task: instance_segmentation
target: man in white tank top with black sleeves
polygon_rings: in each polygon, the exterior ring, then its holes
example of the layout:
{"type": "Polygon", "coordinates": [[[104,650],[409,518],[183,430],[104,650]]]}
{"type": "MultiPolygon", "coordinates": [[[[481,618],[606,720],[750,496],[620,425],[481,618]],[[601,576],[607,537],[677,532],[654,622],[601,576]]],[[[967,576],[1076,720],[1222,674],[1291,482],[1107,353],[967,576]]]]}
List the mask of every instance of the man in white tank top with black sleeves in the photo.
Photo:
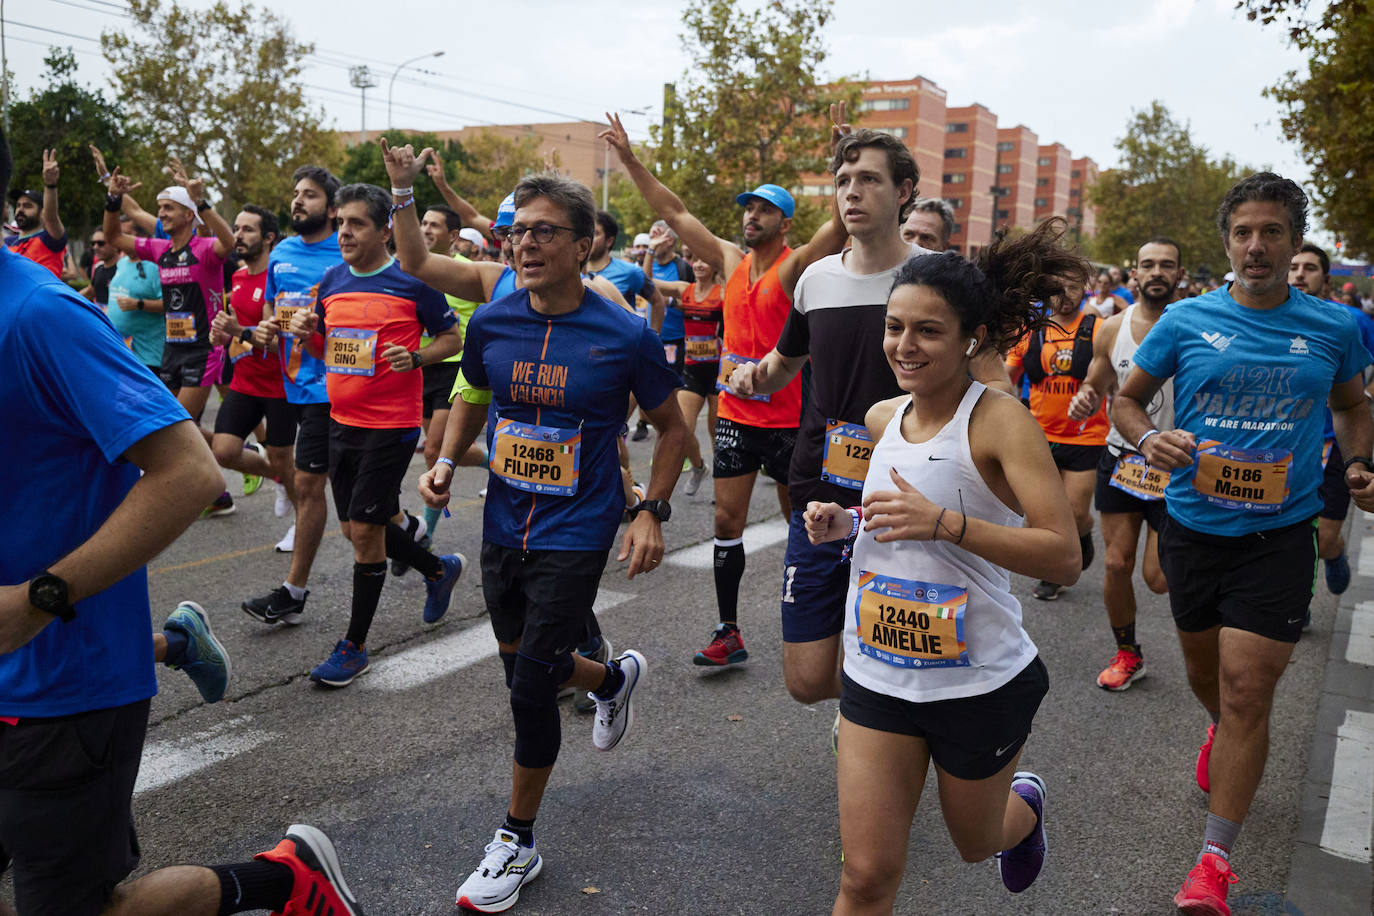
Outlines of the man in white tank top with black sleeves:
{"type": "MultiPolygon", "coordinates": [[[[1142,575],[1147,586],[1158,595],[1168,590],[1158,559],[1157,535],[1165,519],[1164,489],[1169,473],[1147,466],[1137,450],[1113,425],[1108,433],[1107,446],[1099,462],[1094,502],[1100,517],[1105,556],[1103,599],[1118,652],[1097,678],[1098,687],[1121,692],[1145,674],[1143,654],[1135,635],[1136,604],[1132,580],[1142,522],[1149,526],[1142,575]]],[[[1068,407],[1070,419],[1085,419],[1097,411],[1103,398],[1116,390],[1131,371],[1135,351],[1172,300],[1181,268],[1181,250],[1175,241],[1161,236],[1150,239],[1139,249],[1137,267],[1141,294],[1136,303],[1108,319],[1094,342],[1094,353],[1088,376],[1068,407]]],[[[1173,409],[1172,386],[1167,382],[1147,408],[1153,423],[1160,430],[1171,429],[1173,409]]]]}

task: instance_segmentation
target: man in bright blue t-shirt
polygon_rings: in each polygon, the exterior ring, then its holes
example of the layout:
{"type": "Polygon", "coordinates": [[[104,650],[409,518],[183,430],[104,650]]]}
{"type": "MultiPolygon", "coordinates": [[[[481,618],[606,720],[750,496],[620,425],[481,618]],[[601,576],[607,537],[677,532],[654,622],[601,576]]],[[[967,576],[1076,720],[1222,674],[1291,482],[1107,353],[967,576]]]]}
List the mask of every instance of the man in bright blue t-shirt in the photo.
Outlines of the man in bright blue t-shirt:
{"type": "MultiPolygon", "coordinates": [[[[336,855],[328,839],[313,827],[293,826],[279,846],[255,861],[211,868],[181,865],[121,884],[139,863],[131,799],[143,750],[158,655],[191,667],[223,653],[200,608],[187,602],[176,608],[164,632],[151,639],[146,564],[188,527],[223,486],[218,467],[197,427],[156,376],[139,363],[102,312],[32,261],[0,249],[0,287],[6,291],[6,307],[0,310],[0,402],[4,403],[10,457],[28,472],[19,497],[0,504],[0,664],[0,872],[11,871],[19,913],[94,916],[104,913],[304,911],[306,898],[321,898],[340,913],[346,891],[317,866],[336,855]],[[34,527],[31,517],[41,508],[49,524],[34,527]]],[[[8,148],[0,132],[0,195],[11,176],[8,148]]]]}
{"type": "MultiPolygon", "coordinates": [[[[596,209],[589,190],[579,183],[555,174],[524,178],[515,191],[516,213],[510,236],[523,289],[478,309],[467,327],[461,381],[437,464],[421,480],[421,493],[432,507],[447,504],[454,461],[472,444],[492,410],[490,479],[485,505],[481,562],[484,594],[505,672],[515,727],[514,777],[508,814],[478,867],[458,890],[458,905],[493,912],[507,908],[542,867],[532,827],[562,741],[556,697],[564,685],[592,692],[597,705],[592,744],[604,751],[618,746],[632,721],[630,698],[646,667],[642,654],[631,650],[604,664],[573,651],[586,632],[601,576],[625,508],[616,443],[632,393],[659,429],[647,499],[638,504],[617,558],[630,560],[628,575],[655,570],[664,552],[661,525],[672,514],[667,500],[677,482],[688,433],[674,395],[680,381],[665,364],[658,336],[641,321],[583,286],[580,269],[591,248],[596,209]]],[[[408,149],[387,151],[387,167],[394,185],[408,189],[419,167],[408,149]]],[[[396,214],[397,248],[406,260],[417,228],[407,207],[396,214]]]]}
{"type": "Polygon", "coordinates": [[[1225,912],[1231,851],[1259,784],[1268,751],[1268,725],[1274,690],[1299,638],[1312,596],[1316,554],[1315,518],[1321,505],[1323,407],[1329,403],[1345,464],[1345,482],[1358,507],[1374,510],[1374,426],[1363,390],[1362,370],[1371,362],[1351,314],[1289,287],[1289,267],[1307,228],[1307,197],[1295,183],[1267,171],[1242,180],[1228,192],[1218,213],[1219,229],[1236,279],[1229,287],[1171,305],[1135,353],[1135,367],[1116,397],[1111,418],[1127,441],[1135,443],[1150,465],[1172,471],[1166,494],[1169,521],[1160,535],[1159,552],[1191,687],[1213,721],[1197,759],[1196,778],[1210,799],[1202,852],[1173,902],[1189,912],[1225,912]],[[1145,409],[1166,378],[1173,378],[1176,429],[1162,432],[1151,428],[1145,409]]]}

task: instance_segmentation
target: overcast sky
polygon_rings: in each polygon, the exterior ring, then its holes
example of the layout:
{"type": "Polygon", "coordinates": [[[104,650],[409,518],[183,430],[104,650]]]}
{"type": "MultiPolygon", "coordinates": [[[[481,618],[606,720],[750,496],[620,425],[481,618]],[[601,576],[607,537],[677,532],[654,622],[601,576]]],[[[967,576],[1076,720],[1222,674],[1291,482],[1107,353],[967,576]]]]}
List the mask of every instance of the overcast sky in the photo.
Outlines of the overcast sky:
{"type": "MultiPolygon", "coordinates": [[[[876,79],[905,79],[921,74],[945,88],[951,107],[980,102],[996,113],[1004,127],[1024,122],[1045,143],[1057,141],[1109,168],[1116,161],[1115,145],[1133,111],[1159,98],[1215,154],[1228,154],[1246,165],[1269,166],[1301,180],[1308,174],[1294,147],[1281,138],[1278,107],[1260,93],[1291,69],[1304,70],[1303,58],[1288,46],[1284,28],[1260,28],[1233,10],[1234,0],[1141,0],[1129,4],[1091,0],[920,2],[837,0],[827,35],[830,56],[824,76],[856,75],[876,79]]],[[[387,86],[398,63],[441,49],[446,55],[405,67],[394,86],[393,122],[402,129],[450,129],[470,124],[601,118],[607,107],[626,113],[626,127],[638,138],[661,116],[662,83],[680,78],[687,65],[679,37],[684,0],[492,0],[480,3],[463,0],[293,0],[270,7],[290,20],[298,38],[314,42],[318,51],[304,77],[311,95],[339,129],[358,129],[361,93],[349,85],[348,63],[368,63],[380,86],[367,92],[367,127],[387,126],[387,86]]],[[[21,98],[42,79],[42,57],[48,44],[70,45],[76,51],[82,80],[108,86],[110,74],[95,40],[103,29],[127,27],[119,0],[0,0],[4,4],[7,58],[21,98]]],[[[213,0],[181,0],[186,7],[207,8],[213,0]]]]}

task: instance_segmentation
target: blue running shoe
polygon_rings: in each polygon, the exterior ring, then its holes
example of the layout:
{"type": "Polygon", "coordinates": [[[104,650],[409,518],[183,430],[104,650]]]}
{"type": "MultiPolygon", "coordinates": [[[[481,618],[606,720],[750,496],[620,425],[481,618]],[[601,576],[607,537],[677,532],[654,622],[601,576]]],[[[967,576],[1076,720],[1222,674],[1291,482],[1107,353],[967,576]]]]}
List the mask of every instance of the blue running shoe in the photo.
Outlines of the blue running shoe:
{"type": "Polygon", "coordinates": [[[168,617],[163,628],[178,631],[187,637],[186,659],[182,664],[168,666],[186,672],[197,688],[206,703],[216,703],[224,697],[231,671],[231,662],[227,650],[214,634],[204,609],[194,601],[182,601],[168,617]]]}
{"type": "Polygon", "coordinates": [[[1339,595],[1348,589],[1351,581],[1351,570],[1346,553],[1342,552],[1336,559],[1324,561],[1325,567],[1325,578],[1329,591],[1334,595],[1339,595]]]}
{"type": "Polygon", "coordinates": [[[1032,885],[1042,870],[1046,858],[1048,846],[1044,825],[1045,785],[1039,776],[1027,771],[1018,771],[1015,775],[1011,787],[1013,792],[1025,799],[1037,816],[1036,826],[1027,837],[1015,846],[998,854],[999,871],[1005,887],[1013,893],[1020,893],[1032,885]]]}
{"type": "Polygon", "coordinates": [[[436,623],[447,613],[452,592],[466,565],[467,560],[462,554],[442,555],[443,573],[438,580],[426,580],[427,597],[423,612],[424,623],[436,623]]]}
{"type": "Polygon", "coordinates": [[[339,641],[328,660],[314,668],[310,675],[310,680],[332,687],[345,687],[369,668],[369,662],[366,650],[358,647],[349,640],[345,639],[339,641]]]}

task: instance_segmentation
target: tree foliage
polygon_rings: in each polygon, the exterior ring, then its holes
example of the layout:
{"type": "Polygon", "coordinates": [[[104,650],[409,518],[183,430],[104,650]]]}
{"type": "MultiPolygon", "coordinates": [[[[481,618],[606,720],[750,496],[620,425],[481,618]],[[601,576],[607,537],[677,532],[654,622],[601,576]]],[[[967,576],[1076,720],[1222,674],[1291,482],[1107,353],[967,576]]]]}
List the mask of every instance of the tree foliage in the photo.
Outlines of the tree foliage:
{"type": "Polygon", "coordinates": [[[342,163],[342,146],[333,132],[321,128],[322,111],[310,107],[299,79],[305,57],[314,47],[296,40],[284,19],[248,4],[233,10],[222,0],[205,10],[193,10],[161,0],[128,0],[132,27],[102,32],[101,45],[115,75],[116,86],[133,119],[145,126],[151,135],[151,152],[160,159],[171,153],[179,155],[193,173],[201,175],[221,212],[231,214],[244,203],[274,204],[290,196],[292,171],[300,164],[314,163],[336,168],[342,163]]]}
{"type": "MultiPolygon", "coordinates": [[[[375,185],[388,190],[392,184],[385,169],[380,145],[374,141],[348,147],[343,168],[337,175],[344,184],[359,182],[375,185]]],[[[427,147],[433,147],[443,158],[446,178],[452,183],[461,162],[465,160],[466,153],[462,145],[456,141],[442,142],[437,135],[427,132],[406,132],[392,129],[382,133],[390,146],[396,147],[411,144],[417,152],[427,147]]],[[[426,208],[443,202],[443,198],[428,175],[422,172],[414,183],[417,211],[422,214],[426,208]]]]}
{"type": "Polygon", "coordinates": [[[1306,0],[1250,0],[1241,3],[1249,18],[1267,25],[1282,20],[1288,29],[1290,41],[1309,57],[1307,75],[1291,71],[1265,93],[1283,107],[1282,127],[1287,138],[1297,143],[1312,172],[1310,189],[1325,227],[1345,242],[1344,254],[1374,258],[1374,120],[1370,116],[1370,103],[1374,96],[1374,7],[1361,0],[1345,0],[1325,5],[1317,18],[1310,18],[1306,0]]]}
{"type": "Polygon", "coordinates": [[[16,170],[10,184],[14,188],[41,188],[42,152],[54,148],[61,173],[59,184],[60,215],[71,239],[82,240],[100,223],[106,191],[98,182],[88,144],[94,144],[117,162],[129,160],[139,155],[147,139],[130,126],[125,112],[118,102],[106,98],[101,91],[88,88],[77,83],[77,63],[70,49],[51,48],[44,60],[46,87],[33,90],[28,99],[15,102],[10,108],[10,130],[8,138],[16,170]]]}
{"type": "MultiPolygon", "coordinates": [[[[734,196],[765,181],[795,189],[802,174],[824,172],[828,164],[829,104],[845,100],[856,113],[862,84],[843,81],[828,86],[816,82],[827,56],[822,30],[832,17],[832,0],[774,0],[759,9],[746,9],[740,0],[689,0],[684,15],[683,48],[690,59],[662,128],[653,129],[657,175],[680,195],[689,209],[719,236],[730,238],[739,234],[739,209],[734,196]]],[[[805,238],[825,217],[823,208],[800,199],[794,223],[793,238],[805,238]]]]}
{"type": "Polygon", "coordinates": [[[1090,201],[1099,208],[1092,254],[1101,260],[1121,264],[1133,260],[1140,245],[1153,235],[1167,235],[1182,245],[1184,264],[1194,269],[1200,264],[1216,265],[1225,259],[1215,220],[1216,209],[1227,191],[1246,171],[1228,157],[1212,160],[1206,148],[1193,142],[1188,124],[1176,122],[1164,104],[1155,100],[1146,110],[1133,112],[1125,135],[1116,141],[1121,166],[1103,174],[1089,192],[1090,201]]]}

